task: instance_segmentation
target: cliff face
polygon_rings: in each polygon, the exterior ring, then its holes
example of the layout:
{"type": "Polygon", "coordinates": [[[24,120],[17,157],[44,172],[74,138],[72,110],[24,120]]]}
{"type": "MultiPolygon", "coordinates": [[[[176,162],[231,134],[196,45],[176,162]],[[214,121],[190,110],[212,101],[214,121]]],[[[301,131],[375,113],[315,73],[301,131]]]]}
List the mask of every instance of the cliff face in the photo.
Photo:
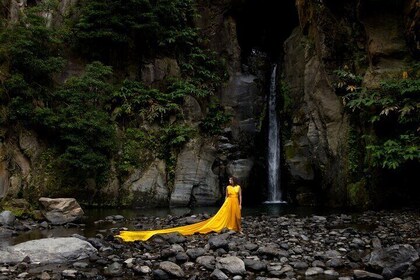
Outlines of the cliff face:
{"type": "MultiPolygon", "coordinates": [[[[349,205],[363,207],[371,203],[376,204],[385,198],[381,193],[388,187],[375,185],[375,179],[366,185],[365,177],[352,178],[351,169],[351,154],[356,150],[365,148],[352,146],[351,133],[360,123],[355,123],[351,126],[349,120],[349,113],[344,110],[345,98],[337,92],[337,81],[334,71],[341,69],[350,69],[362,78],[361,85],[368,90],[378,89],[382,81],[392,78],[401,78],[403,73],[408,67],[408,62],[418,55],[418,47],[413,36],[413,26],[418,25],[418,20],[414,19],[419,12],[413,1],[388,2],[380,4],[374,1],[345,1],[340,5],[331,1],[296,1],[300,25],[285,42],[285,60],[284,69],[285,79],[289,84],[293,111],[290,116],[291,134],[285,142],[285,154],[288,170],[292,179],[292,191],[298,202],[306,204],[315,204],[321,201],[332,206],[349,205]]],[[[378,174],[367,174],[368,179],[378,174]]]]}
{"type": "MultiPolygon", "coordinates": [[[[291,19],[278,26],[270,23],[261,30],[246,31],[255,19],[255,28],[263,18],[245,18],[254,5],[262,6],[251,1],[197,1],[197,10],[200,15],[194,22],[207,37],[206,45],[226,61],[228,79],[215,95],[232,118],[219,137],[195,136],[186,143],[171,163],[144,155],[145,166],[133,171],[125,178],[118,177],[115,165],[112,161],[107,183],[99,189],[94,181],[86,182],[86,192],[94,199],[100,198],[103,203],[149,206],[173,205],[178,206],[215,204],[222,196],[226,178],[231,175],[239,177],[246,193],[261,200],[264,191],[265,173],[265,111],[269,66],[273,61],[281,64],[281,81],[288,85],[287,108],[282,109],[284,166],[282,180],[287,185],[288,199],[303,205],[323,204],[335,206],[363,203],[352,198],[351,179],[349,168],[349,140],[351,128],[349,116],[344,109],[343,98],[337,92],[334,71],[346,67],[352,69],[362,77],[365,88],[376,88],[382,79],[397,74],[406,66],[405,58],[419,55],[418,29],[419,9],[416,0],[397,2],[398,9],[391,5],[374,8],[377,2],[348,0],[340,4],[330,1],[296,0],[295,5],[277,3],[268,5],[269,15],[274,15],[273,6],[283,15],[295,13],[298,23],[291,19]]],[[[45,195],[51,192],[51,186],[60,186],[60,177],[49,167],[48,140],[27,128],[2,126],[0,130],[0,198],[45,195]]],[[[160,84],[166,77],[180,77],[180,62],[173,58],[158,56],[127,70],[129,76],[137,77],[147,85],[160,84]]],[[[209,104],[191,95],[186,97],[183,102],[185,123],[196,129],[210,110],[209,104]]],[[[29,4],[25,1],[3,1],[4,15],[11,22],[17,22],[20,12],[29,4]]],[[[70,76],[81,73],[85,67],[82,59],[71,57],[67,61],[65,69],[57,79],[62,82],[70,76]]],[[[59,13],[45,15],[51,24],[59,25],[77,1],[60,1],[59,13]]],[[[53,188],[53,195],[70,195],[64,191],[53,188]]]]}

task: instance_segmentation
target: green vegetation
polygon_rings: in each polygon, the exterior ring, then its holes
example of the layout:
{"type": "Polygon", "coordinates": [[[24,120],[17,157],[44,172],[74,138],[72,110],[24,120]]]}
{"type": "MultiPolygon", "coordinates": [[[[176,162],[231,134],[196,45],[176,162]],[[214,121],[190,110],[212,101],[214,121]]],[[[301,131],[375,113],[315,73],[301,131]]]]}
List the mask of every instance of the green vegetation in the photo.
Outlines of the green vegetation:
{"type": "Polygon", "coordinates": [[[336,85],[339,90],[345,89],[346,92],[343,98],[346,107],[350,109],[353,115],[358,115],[359,119],[365,127],[371,127],[370,133],[364,135],[367,157],[373,166],[379,166],[386,169],[397,169],[405,163],[409,161],[420,159],[420,137],[418,136],[420,119],[420,79],[419,65],[415,64],[407,71],[403,72],[402,78],[398,79],[383,81],[378,89],[373,90],[368,90],[360,86],[361,78],[346,71],[337,71],[336,73],[340,80],[336,85]]]}
{"type": "Polygon", "coordinates": [[[224,109],[216,102],[211,102],[208,106],[208,112],[205,118],[200,124],[200,128],[203,133],[210,135],[216,135],[221,134],[224,126],[228,123],[231,118],[230,114],[225,113],[224,109]]]}
{"type": "Polygon", "coordinates": [[[49,191],[53,194],[79,195],[91,200],[98,189],[107,185],[111,168],[111,162],[115,163],[116,174],[122,183],[134,169],[144,169],[156,158],[165,159],[169,184],[173,181],[178,153],[186,143],[200,132],[208,137],[220,133],[223,126],[229,119],[214,94],[226,78],[224,62],[218,55],[206,49],[193,22],[197,15],[193,1],[169,0],[148,1],[144,0],[113,1],[109,0],[78,1],[67,18],[60,18],[60,23],[42,16],[44,12],[57,11],[58,1],[48,1],[24,9],[16,23],[3,23],[0,30],[0,124],[11,129],[23,128],[36,131],[48,148],[40,157],[34,168],[46,176],[34,176],[23,197],[30,195],[37,196],[49,191]],[[180,73],[148,85],[134,78],[126,79],[126,65],[141,65],[148,61],[152,61],[157,57],[168,57],[175,60],[180,67],[180,73]],[[210,109],[200,126],[200,130],[189,127],[183,108],[186,96],[192,96],[201,104],[211,104],[210,109]],[[62,72],[68,58],[83,58],[84,72],[68,77],[69,71],[62,72]]]}
{"type": "Polygon", "coordinates": [[[39,16],[39,8],[30,9],[23,15],[18,23],[12,27],[7,27],[4,22],[0,32],[0,52],[1,78],[4,83],[0,95],[1,101],[9,104],[7,121],[19,121],[27,123],[31,123],[34,117],[34,111],[38,104],[41,106],[51,101],[51,88],[53,84],[52,74],[59,72],[64,64],[64,60],[60,53],[61,36],[57,31],[46,27],[46,21],[43,17],[39,16]]]}
{"type": "Polygon", "coordinates": [[[63,86],[58,88],[53,94],[54,102],[48,107],[38,108],[35,110],[38,123],[42,124],[44,128],[57,138],[57,142],[62,152],[60,158],[63,164],[69,168],[69,173],[78,178],[93,178],[97,180],[104,180],[104,177],[109,167],[109,160],[115,148],[115,130],[114,125],[111,121],[107,109],[112,90],[107,80],[111,76],[112,72],[111,68],[98,62],[87,65],[85,73],[82,76],[70,78],[63,86]]]}
{"type": "Polygon", "coordinates": [[[129,54],[135,54],[140,58],[149,57],[158,53],[173,54],[182,50],[186,47],[191,47],[196,43],[197,31],[192,25],[192,20],[196,15],[193,1],[171,0],[160,0],[156,1],[144,0],[91,0],[87,1],[80,1],[77,8],[79,16],[76,21],[72,23],[73,27],[69,37],[78,52],[91,59],[114,63],[119,60],[135,59],[129,54]],[[114,54],[118,54],[116,60],[114,54]],[[125,58],[122,54],[126,54],[125,58]]]}

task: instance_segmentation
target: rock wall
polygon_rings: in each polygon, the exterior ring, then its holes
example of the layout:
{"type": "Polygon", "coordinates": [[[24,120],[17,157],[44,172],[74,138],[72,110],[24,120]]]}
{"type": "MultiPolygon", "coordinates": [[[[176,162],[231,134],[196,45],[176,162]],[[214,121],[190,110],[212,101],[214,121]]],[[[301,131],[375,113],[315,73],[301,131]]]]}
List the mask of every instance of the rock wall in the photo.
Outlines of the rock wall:
{"type": "MultiPolygon", "coordinates": [[[[349,135],[350,128],[349,117],[344,110],[341,96],[336,94],[334,86],[334,70],[348,67],[363,77],[363,86],[369,89],[377,88],[382,80],[392,77],[399,77],[407,65],[405,61],[409,56],[406,40],[408,34],[413,34],[413,27],[418,23],[413,21],[417,13],[413,11],[413,1],[393,2],[378,6],[372,1],[344,1],[341,6],[329,1],[313,1],[297,0],[296,5],[299,16],[300,25],[285,42],[284,71],[285,80],[289,87],[289,97],[292,101],[290,108],[290,134],[284,144],[286,164],[290,179],[289,191],[299,204],[316,204],[321,203],[332,206],[357,205],[361,201],[350,201],[349,194],[349,135]]],[[[360,191],[367,194],[363,187],[360,191]]]]}

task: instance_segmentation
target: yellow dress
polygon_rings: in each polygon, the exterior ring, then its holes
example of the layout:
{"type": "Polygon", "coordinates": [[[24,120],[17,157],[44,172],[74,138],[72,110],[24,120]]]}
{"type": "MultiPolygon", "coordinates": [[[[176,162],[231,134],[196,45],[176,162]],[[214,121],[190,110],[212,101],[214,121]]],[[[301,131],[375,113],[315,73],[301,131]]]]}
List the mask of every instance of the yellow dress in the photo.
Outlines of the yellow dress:
{"type": "Polygon", "coordinates": [[[191,235],[198,233],[206,234],[210,232],[219,232],[225,228],[236,231],[241,230],[241,211],[239,203],[239,195],[240,187],[239,185],[233,186],[228,185],[227,188],[227,198],[216,214],[212,217],[206,220],[194,224],[177,227],[158,230],[138,231],[122,231],[116,236],[128,242],[133,241],[144,241],[156,234],[162,234],[178,232],[183,235],[191,235]]]}

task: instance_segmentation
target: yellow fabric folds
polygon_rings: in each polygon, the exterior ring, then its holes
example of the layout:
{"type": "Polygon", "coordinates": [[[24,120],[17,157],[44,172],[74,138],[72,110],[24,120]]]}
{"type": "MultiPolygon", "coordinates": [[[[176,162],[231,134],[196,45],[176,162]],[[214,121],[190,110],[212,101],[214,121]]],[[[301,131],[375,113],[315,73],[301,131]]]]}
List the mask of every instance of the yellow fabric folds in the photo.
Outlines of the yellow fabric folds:
{"type": "Polygon", "coordinates": [[[144,241],[157,234],[163,234],[177,232],[183,235],[191,235],[197,233],[206,234],[210,232],[219,232],[225,228],[236,231],[239,231],[241,227],[241,211],[238,196],[240,189],[240,185],[235,186],[228,186],[227,189],[228,196],[222,206],[214,216],[204,221],[189,225],[177,227],[158,230],[138,231],[122,231],[116,236],[127,242],[136,241],[144,241]]]}

